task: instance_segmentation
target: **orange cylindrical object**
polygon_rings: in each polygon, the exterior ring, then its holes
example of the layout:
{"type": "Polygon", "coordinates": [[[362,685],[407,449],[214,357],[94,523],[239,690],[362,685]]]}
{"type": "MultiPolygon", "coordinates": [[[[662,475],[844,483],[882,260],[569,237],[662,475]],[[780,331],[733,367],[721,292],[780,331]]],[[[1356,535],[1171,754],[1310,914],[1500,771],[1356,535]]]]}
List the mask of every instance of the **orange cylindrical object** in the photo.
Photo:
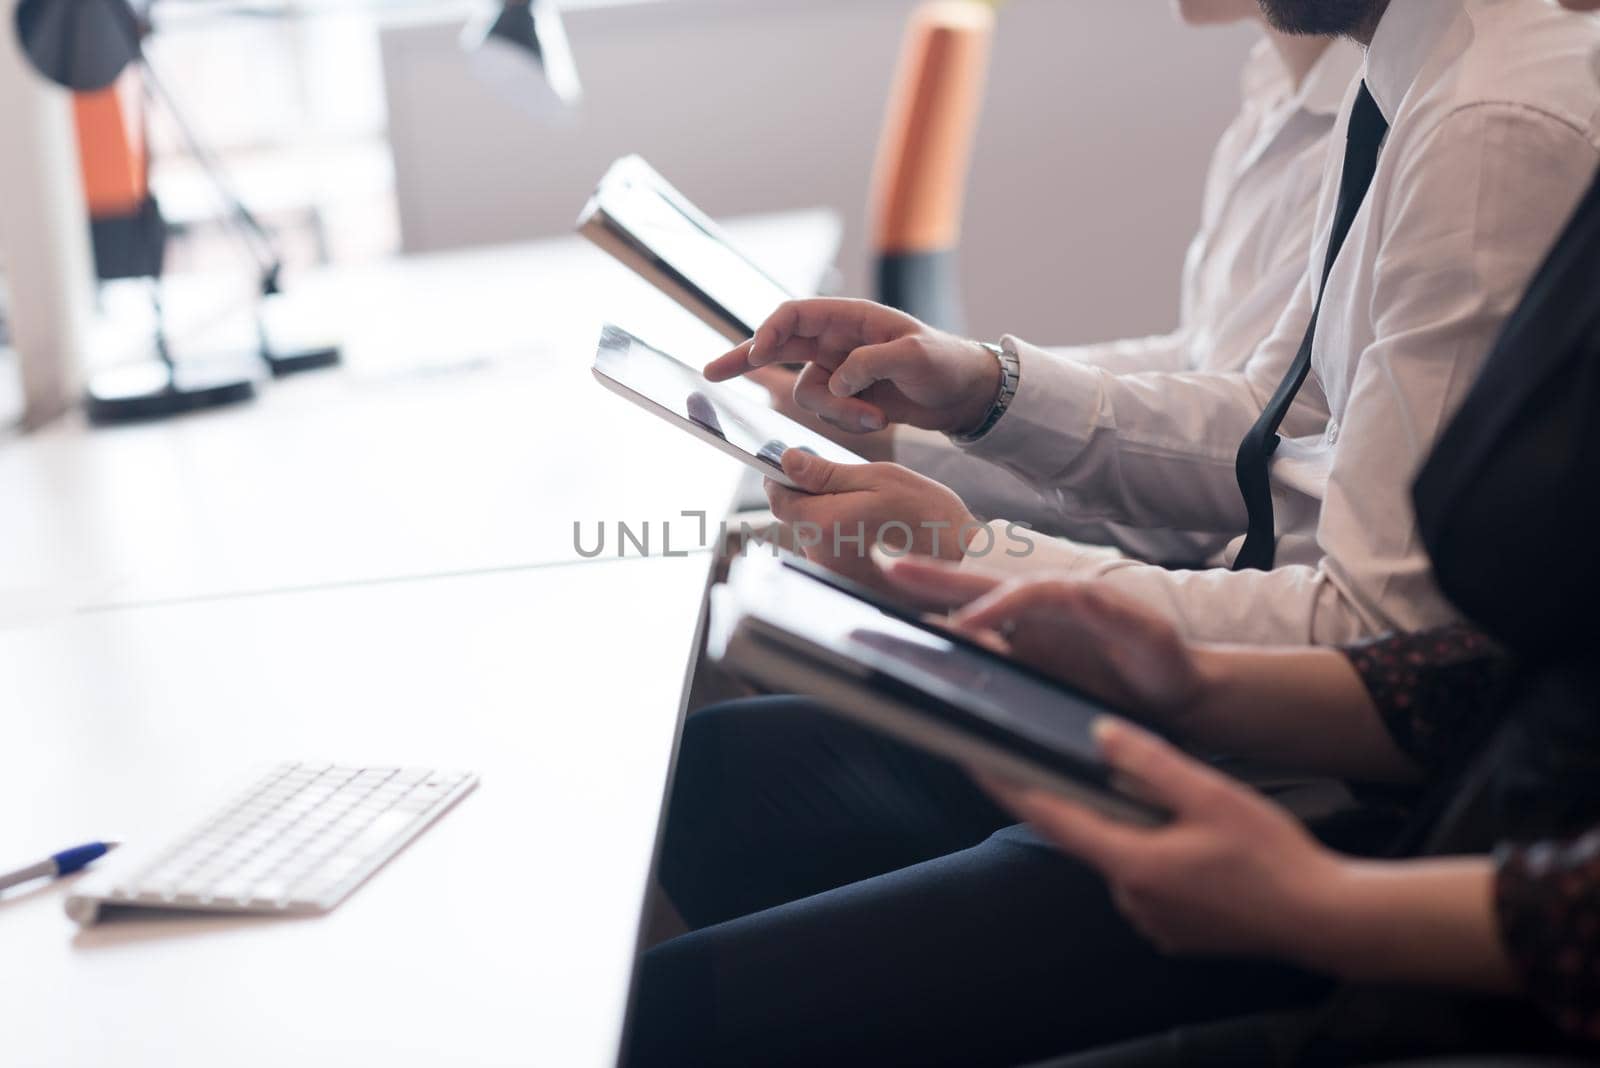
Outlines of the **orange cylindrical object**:
{"type": "Polygon", "coordinates": [[[148,152],[141,121],[139,87],[136,73],[130,72],[105,90],[75,94],[74,103],[84,189],[91,217],[96,219],[126,216],[140,210],[148,191],[148,152]]]}
{"type": "Polygon", "coordinates": [[[963,200],[983,98],[993,38],[995,16],[992,6],[972,0],[941,0],[921,6],[912,17],[903,48],[874,175],[873,204],[876,249],[882,254],[931,252],[954,247],[959,242],[963,200]]]}

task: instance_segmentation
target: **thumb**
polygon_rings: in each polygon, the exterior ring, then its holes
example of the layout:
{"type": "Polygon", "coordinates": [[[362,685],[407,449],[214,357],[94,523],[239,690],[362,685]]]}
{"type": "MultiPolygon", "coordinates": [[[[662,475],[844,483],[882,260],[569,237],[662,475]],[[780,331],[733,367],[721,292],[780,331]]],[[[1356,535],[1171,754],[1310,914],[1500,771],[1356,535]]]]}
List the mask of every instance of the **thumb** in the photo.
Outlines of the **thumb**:
{"type": "Polygon", "coordinates": [[[838,464],[827,460],[804,448],[789,448],[781,458],[782,470],[793,482],[807,493],[816,494],[832,494],[846,492],[859,488],[851,465],[838,464]]]}
{"type": "Polygon", "coordinates": [[[1186,755],[1161,738],[1126,721],[1110,717],[1102,717],[1094,723],[1093,732],[1102,757],[1108,765],[1134,782],[1139,790],[1157,803],[1178,814],[1196,814],[1210,807],[1232,783],[1220,773],[1186,755]]]}
{"type": "Polygon", "coordinates": [[[905,336],[889,342],[857,348],[832,372],[829,381],[829,391],[838,397],[856,396],[880,382],[898,384],[911,374],[923,368],[926,362],[926,347],[917,336],[905,336]]]}

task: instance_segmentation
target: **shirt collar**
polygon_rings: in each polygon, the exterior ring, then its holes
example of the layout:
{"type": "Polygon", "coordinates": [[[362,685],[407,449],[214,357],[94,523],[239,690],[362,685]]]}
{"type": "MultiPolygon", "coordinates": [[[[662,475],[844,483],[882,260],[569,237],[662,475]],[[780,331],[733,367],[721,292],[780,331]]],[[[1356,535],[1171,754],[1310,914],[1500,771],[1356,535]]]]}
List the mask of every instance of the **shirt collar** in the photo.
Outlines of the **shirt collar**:
{"type": "Polygon", "coordinates": [[[1366,55],[1365,80],[1381,112],[1391,124],[1395,121],[1400,106],[1420,73],[1427,58],[1447,29],[1462,12],[1465,0],[1392,0],[1375,33],[1366,55]]]}
{"type": "Polygon", "coordinates": [[[1305,112],[1314,116],[1331,117],[1337,115],[1353,81],[1362,69],[1361,52],[1344,41],[1334,41],[1319,58],[1296,90],[1281,58],[1269,41],[1261,40],[1253,49],[1245,66],[1242,82],[1243,95],[1246,100],[1259,106],[1305,112]]]}
{"type": "Polygon", "coordinates": [[[1243,69],[1241,81],[1242,96],[1247,102],[1270,103],[1288,95],[1290,88],[1288,74],[1276,51],[1268,40],[1262,38],[1252,49],[1243,69]]]}
{"type": "Polygon", "coordinates": [[[1362,52],[1344,40],[1337,40],[1330,45],[1308,74],[1298,94],[1302,109],[1319,116],[1337,116],[1353,85],[1363,68],[1362,52]]]}

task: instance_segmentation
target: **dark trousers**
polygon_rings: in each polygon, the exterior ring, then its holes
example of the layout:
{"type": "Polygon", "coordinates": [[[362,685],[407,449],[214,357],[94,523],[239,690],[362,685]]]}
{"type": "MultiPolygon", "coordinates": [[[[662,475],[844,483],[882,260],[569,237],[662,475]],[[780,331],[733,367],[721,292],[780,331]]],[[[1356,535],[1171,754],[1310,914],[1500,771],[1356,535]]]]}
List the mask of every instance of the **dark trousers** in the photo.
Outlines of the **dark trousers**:
{"type": "Polygon", "coordinates": [[[1065,1056],[1033,1068],[1178,1068],[1249,1065],[1259,1068],[1571,1068],[1594,1063],[1585,1050],[1561,1038],[1526,1004],[1502,1000],[1447,996],[1415,990],[1359,991],[1352,988],[1315,1010],[1252,1016],[1179,1029],[1089,1052],[1065,1056]]]}
{"type": "Polygon", "coordinates": [[[1309,1004],[1327,990],[1325,982],[1287,967],[1261,962],[1167,958],[1123,922],[1099,877],[1016,826],[955,767],[790,699],[764,699],[710,708],[691,716],[686,725],[659,871],[664,889],[694,931],[648,951],[642,963],[629,1056],[631,1064],[1016,1064],[1194,1023],[1309,1004]]]}
{"type": "MultiPolygon", "coordinates": [[[[1428,1052],[1431,1047],[1463,1049],[1495,1049],[1504,1046],[1489,1036],[1477,1036],[1478,1046],[1465,1027],[1452,1027],[1454,1038],[1439,1034],[1419,1036],[1392,1034],[1386,1038],[1371,1036],[1353,1044],[1329,1036],[1309,1037],[1308,1032],[1321,1030],[1316,1014],[1280,1014],[1245,1018],[1178,1030],[1040,1064],[1033,1068],[1218,1068],[1248,1065],[1258,1068],[1348,1068],[1352,1066],[1390,1068],[1574,1068],[1594,1061],[1559,1054],[1428,1052]]],[[[1501,1007],[1489,1006],[1493,1014],[1501,1007]]]]}

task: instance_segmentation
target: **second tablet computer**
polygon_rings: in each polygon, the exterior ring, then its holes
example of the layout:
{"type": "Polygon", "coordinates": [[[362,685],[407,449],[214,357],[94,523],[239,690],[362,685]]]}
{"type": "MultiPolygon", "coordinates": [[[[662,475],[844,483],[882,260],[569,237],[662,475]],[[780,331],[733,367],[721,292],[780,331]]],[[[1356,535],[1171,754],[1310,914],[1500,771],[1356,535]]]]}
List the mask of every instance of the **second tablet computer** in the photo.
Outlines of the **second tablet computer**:
{"type": "Polygon", "coordinates": [[[768,691],[810,695],[832,712],[975,769],[1070,796],[1114,818],[1141,825],[1165,823],[1167,814],[1129,789],[1102,761],[1091,729],[1094,721],[1112,710],[1018,662],[932,624],[864,588],[795,557],[756,548],[733,561],[727,583],[713,588],[708,652],[722,667],[768,691]]]}
{"type": "Polygon", "coordinates": [[[792,295],[734,246],[726,234],[642,159],[632,155],[616,162],[604,177],[578,220],[578,232],[645,278],[731,342],[742,342],[792,295]]]}
{"type": "Polygon", "coordinates": [[[781,469],[781,457],[788,448],[802,448],[836,464],[864,464],[865,459],[746,395],[748,384],[711,383],[697,371],[645,343],[619,327],[605,326],[592,370],[598,381],[609,389],[774,480],[798,490],[781,469]]]}

